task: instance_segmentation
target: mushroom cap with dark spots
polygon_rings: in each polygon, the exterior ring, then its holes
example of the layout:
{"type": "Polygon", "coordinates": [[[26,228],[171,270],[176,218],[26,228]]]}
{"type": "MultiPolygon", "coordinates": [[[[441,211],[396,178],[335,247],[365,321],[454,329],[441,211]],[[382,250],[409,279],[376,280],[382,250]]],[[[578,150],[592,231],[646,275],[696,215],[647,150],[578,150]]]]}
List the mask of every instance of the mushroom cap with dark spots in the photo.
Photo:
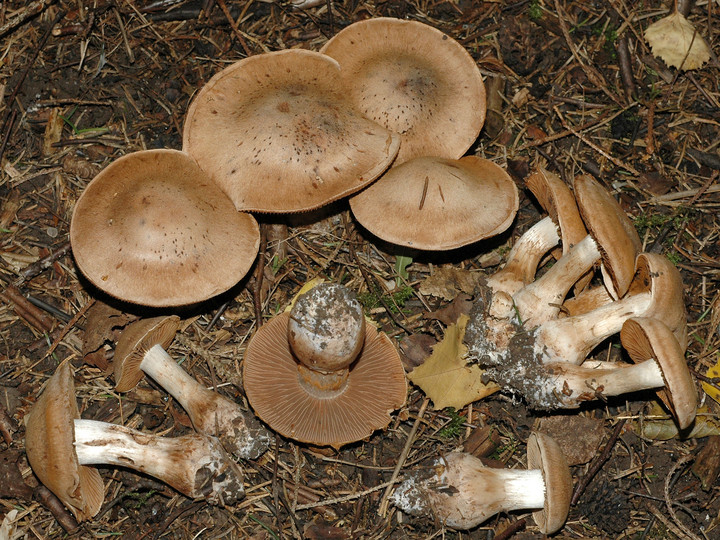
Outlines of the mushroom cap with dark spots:
{"type": "Polygon", "coordinates": [[[70,238],[76,262],[81,271],[95,286],[113,296],[132,303],[156,307],[179,306],[201,302],[227,290],[238,282],[250,268],[257,254],[260,239],[258,224],[251,215],[237,211],[229,199],[198,166],[190,155],[176,150],[148,150],[129,154],[113,162],[90,182],[75,206],[70,228],[70,238]]]}

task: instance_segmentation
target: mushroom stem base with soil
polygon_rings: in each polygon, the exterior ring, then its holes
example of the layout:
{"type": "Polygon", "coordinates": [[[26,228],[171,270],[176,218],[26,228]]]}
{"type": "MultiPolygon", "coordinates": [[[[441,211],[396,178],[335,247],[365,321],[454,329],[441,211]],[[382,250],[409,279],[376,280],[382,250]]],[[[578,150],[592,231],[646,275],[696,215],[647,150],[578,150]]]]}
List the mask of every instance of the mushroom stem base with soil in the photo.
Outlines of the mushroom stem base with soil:
{"type": "Polygon", "coordinates": [[[239,408],[237,404],[219,394],[204,387],[178,365],[162,346],[156,344],[146,352],[139,368],[152,378],[172,395],[189,415],[194,427],[202,433],[216,435],[220,440],[224,448],[239,458],[256,458],[267,449],[271,436],[250,413],[246,413],[239,408]]]}
{"type": "Polygon", "coordinates": [[[126,467],[159,479],[191,498],[205,498],[212,503],[232,504],[244,496],[243,477],[241,469],[222,448],[216,439],[198,434],[192,434],[171,438],[143,433],[123,426],[91,420],[74,419],[76,454],[81,465],[109,465],[126,467]]]}

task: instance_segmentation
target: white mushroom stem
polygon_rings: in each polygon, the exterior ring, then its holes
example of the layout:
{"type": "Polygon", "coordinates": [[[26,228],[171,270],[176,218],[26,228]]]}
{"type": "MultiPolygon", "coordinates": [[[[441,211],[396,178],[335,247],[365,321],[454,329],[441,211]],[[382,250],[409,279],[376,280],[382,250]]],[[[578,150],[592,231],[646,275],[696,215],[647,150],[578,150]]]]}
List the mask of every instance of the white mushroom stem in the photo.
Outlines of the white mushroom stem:
{"type": "Polygon", "coordinates": [[[220,437],[225,448],[236,456],[244,458],[256,458],[267,448],[270,437],[266,430],[260,426],[251,433],[247,426],[245,413],[233,402],[223,396],[204,387],[184,370],[160,345],[155,345],[146,352],[139,368],[152,378],[173,396],[188,414],[195,429],[203,433],[220,437]]]}
{"type": "Polygon", "coordinates": [[[625,364],[608,362],[588,361],[581,366],[561,362],[550,364],[546,366],[550,373],[549,378],[552,382],[548,391],[560,399],[565,407],[573,408],[579,406],[580,402],[597,399],[597,393],[606,396],[616,396],[632,392],[649,389],[657,389],[666,386],[663,374],[657,362],[653,359],[649,359],[636,364],[625,364]]]}
{"type": "Polygon", "coordinates": [[[532,283],[519,290],[514,296],[514,301],[524,325],[529,328],[533,328],[547,321],[557,317],[561,306],[571,287],[584,275],[591,269],[601,256],[596,243],[591,236],[587,235],[584,239],[577,243],[558,260],[556,264],[543,275],[532,283]]]}
{"type": "Polygon", "coordinates": [[[428,478],[419,479],[412,477],[402,483],[393,495],[393,502],[405,512],[412,515],[424,515],[432,513],[437,520],[451,527],[462,529],[475,527],[499,512],[523,509],[543,509],[546,502],[546,487],[542,471],[538,469],[524,470],[492,469],[484,466],[480,460],[469,454],[463,453],[452,453],[436,462],[436,474],[428,478]]]}
{"type": "Polygon", "coordinates": [[[123,426],[91,420],[74,419],[75,449],[79,463],[83,465],[109,465],[126,467],[149,475],[162,481],[191,498],[207,498],[210,502],[231,504],[244,496],[242,472],[220,445],[217,439],[199,434],[193,434],[172,438],[143,433],[123,426]]]}
{"type": "Polygon", "coordinates": [[[598,344],[608,337],[620,331],[624,322],[631,317],[647,316],[653,304],[651,292],[644,292],[631,296],[627,296],[620,300],[603,305],[585,314],[545,322],[536,329],[535,340],[535,353],[544,363],[563,362],[579,365],[598,344]]]}
{"type": "Polygon", "coordinates": [[[504,268],[488,278],[488,285],[495,292],[501,291],[513,295],[524,286],[533,281],[539,262],[546,253],[560,242],[557,226],[549,216],[544,218],[529,229],[519,238],[508,255],[508,260],[504,268]]]}

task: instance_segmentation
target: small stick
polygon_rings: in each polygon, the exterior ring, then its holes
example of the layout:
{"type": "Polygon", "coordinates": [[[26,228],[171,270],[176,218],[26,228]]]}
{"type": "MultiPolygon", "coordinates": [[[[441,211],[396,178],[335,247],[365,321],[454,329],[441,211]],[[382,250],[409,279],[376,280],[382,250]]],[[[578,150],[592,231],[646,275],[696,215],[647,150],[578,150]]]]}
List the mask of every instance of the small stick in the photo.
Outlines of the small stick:
{"type": "Polygon", "coordinates": [[[15,283],[16,287],[38,275],[53,265],[58,260],[68,255],[71,249],[71,245],[68,241],[55,251],[43,258],[31,264],[20,271],[19,276],[15,283]]]}
{"type": "Polygon", "coordinates": [[[0,27],[0,37],[11,31],[42,11],[56,0],[37,0],[27,5],[21,12],[15,15],[0,27]]]}
{"type": "Polygon", "coordinates": [[[10,446],[13,440],[12,434],[17,431],[17,427],[15,422],[13,418],[9,415],[2,403],[0,403],[0,432],[6,444],[10,446]]]}
{"type": "Polygon", "coordinates": [[[423,190],[419,206],[419,210],[423,209],[426,197],[429,184],[429,178],[427,175],[425,178],[423,190]]]}
{"type": "Polygon", "coordinates": [[[382,517],[386,516],[389,498],[393,487],[407,458],[427,407],[429,403],[429,398],[425,397],[423,402],[420,408],[415,422],[409,434],[404,448],[401,453],[388,485],[383,495],[378,513],[382,517]]]}
{"type": "Polygon", "coordinates": [[[369,494],[379,490],[393,485],[397,480],[393,481],[389,481],[360,492],[338,497],[331,499],[322,500],[315,502],[296,506],[295,510],[302,510],[341,503],[364,497],[369,494]]]}
{"type": "Polygon", "coordinates": [[[628,102],[632,102],[636,91],[628,43],[627,35],[623,35],[618,41],[617,50],[620,67],[621,79],[626,99],[628,102]]]}
{"type": "Polygon", "coordinates": [[[15,312],[24,319],[32,326],[41,332],[50,332],[53,326],[53,320],[26,299],[17,287],[11,285],[6,288],[4,292],[0,292],[0,298],[9,304],[13,305],[15,312]]]}
{"type": "Polygon", "coordinates": [[[674,522],[687,536],[693,540],[702,540],[698,536],[694,534],[678,519],[671,500],[670,497],[670,485],[675,472],[686,463],[696,457],[692,454],[687,454],[679,459],[671,468],[665,479],[664,488],[664,492],[665,502],[669,512],[670,516],[674,522]]]}
{"type": "Polygon", "coordinates": [[[95,299],[92,299],[84,305],[70,320],[62,329],[52,343],[48,350],[45,354],[45,358],[51,355],[70,330],[95,302],[95,299]]]}
{"type": "Polygon", "coordinates": [[[264,223],[260,225],[260,242],[256,273],[255,274],[255,285],[253,289],[253,301],[257,328],[259,329],[263,324],[262,313],[262,305],[261,290],[265,266],[265,255],[267,244],[267,231],[266,226],[264,223]]]}
{"type": "Polygon", "coordinates": [[[498,534],[494,536],[493,540],[506,540],[510,538],[526,526],[526,519],[519,519],[511,524],[498,534]]]}
{"type": "Polygon", "coordinates": [[[71,513],[67,510],[59,499],[47,488],[40,483],[34,490],[33,494],[34,498],[49,510],[58,522],[67,533],[71,534],[78,530],[79,525],[71,513]]]}
{"type": "Polygon", "coordinates": [[[247,57],[249,57],[253,55],[252,51],[249,48],[244,38],[226,4],[224,0],[217,0],[217,4],[218,4],[225,15],[229,23],[240,43],[242,47],[245,52],[247,57]]]}
{"type": "Polygon", "coordinates": [[[595,458],[588,471],[580,480],[573,493],[570,504],[574,506],[578,501],[591,481],[609,457],[611,451],[621,432],[626,420],[624,417],[616,425],[612,433],[601,454],[595,458]]]}

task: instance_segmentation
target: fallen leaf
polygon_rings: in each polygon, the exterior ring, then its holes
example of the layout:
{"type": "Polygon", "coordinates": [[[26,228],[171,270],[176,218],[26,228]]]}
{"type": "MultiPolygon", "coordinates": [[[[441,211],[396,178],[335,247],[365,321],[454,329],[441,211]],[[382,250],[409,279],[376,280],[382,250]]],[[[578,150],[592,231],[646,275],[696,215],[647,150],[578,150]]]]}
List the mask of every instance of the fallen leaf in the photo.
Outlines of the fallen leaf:
{"type": "Polygon", "coordinates": [[[720,435],[720,422],[714,418],[716,415],[709,410],[707,406],[700,407],[697,412],[697,415],[690,431],[680,436],[678,428],[674,421],[656,401],[652,406],[647,416],[659,416],[665,418],[661,419],[644,418],[642,421],[636,420],[633,424],[633,430],[639,435],[645,438],[653,440],[669,440],[675,438],[689,439],[692,438],[701,438],[713,435],[720,435]]]}
{"type": "Polygon", "coordinates": [[[438,320],[447,326],[456,323],[461,315],[469,315],[471,308],[472,310],[473,303],[470,296],[461,292],[451,303],[443,307],[425,314],[425,319],[434,319],[438,320]]]}
{"type": "MultiPolygon", "coordinates": [[[[720,390],[717,386],[710,384],[707,382],[702,382],[702,387],[706,394],[720,404],[720,390]]],[[[712,379],[716,379],[720,378],[720,356],[718,354],[716,363],[707,370],[705,374],[707,378],[712,379]]]]}
{"type": "Polygon", "coordinates": [[[422,389],[428,397],[432,400],[434,409],[442,409],[448,407],[459,409],[470,403],[487,396],[499,390],[498,386],[494,383],[484,384],[482,380],[483,371],[476,365],[467,365],[465,358],[467,349],[463,342],[466,326],[469,318],[466,314],[459,318],[457,324],[449,326],[446,330],[443,340],[434,347],[431,355],[423,364],[412,371],[408,376],[411,381],[422,389]]]}
{"type": "Polygon", "coordinates": [[[698,33],[693,25],[683,15],[677,12],[655,22],[646,29],[644,36],[651,48],[653,55],[660,58],[669,66],[679,68],[685,71],[699,68],[710,59],[710,50],[704,38],[698,33]]]}
{"type": "Polygon", "coordinates": [[[84,363],[95,366],[104,371],[109,369],[109,363],[106,358],[105,352],[105,345],[116,341],[121,330],[130,322],[137,317],[124,313],[98,300],[87,311],[82,350],[84,363]]]}
{"type": "Polygon", "coordinates": [[[401,354],[401,358],[406,372],[409,372],[421,365],[431,354],[432,348],[437,342],[435,338],[429,334],[419,333],[413,333],[403,339],[399,342],[399,346],[401,354]]]}
{"type": "Polygon", "coordinates": [[[424,280],[420,285],[419,290],[421,294],[431,296],[439,297],[449,301],[452,300],[461,292],[474,296],[477,287],[481,284],[484,278],[481,273],[450,267],[435,268],[433,274],[424,280]]]}
{"type": "Polygon", "coordinates": [[[547,434],[555,440],[561,448],[570,466],[584,464],[590,461],[596,454],[605,434],[605,429],[602,420],[574,414],[560,414],[541,418],[537,423],[537,431],[547,434]],[[582,433],[582,437],[578,437],[578,433],[582,433]]]}

